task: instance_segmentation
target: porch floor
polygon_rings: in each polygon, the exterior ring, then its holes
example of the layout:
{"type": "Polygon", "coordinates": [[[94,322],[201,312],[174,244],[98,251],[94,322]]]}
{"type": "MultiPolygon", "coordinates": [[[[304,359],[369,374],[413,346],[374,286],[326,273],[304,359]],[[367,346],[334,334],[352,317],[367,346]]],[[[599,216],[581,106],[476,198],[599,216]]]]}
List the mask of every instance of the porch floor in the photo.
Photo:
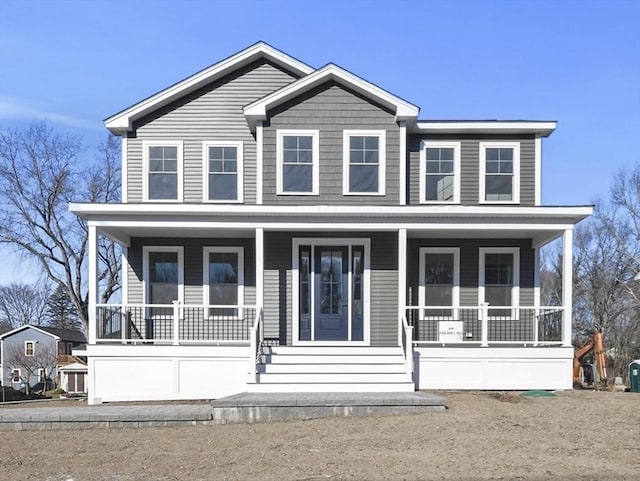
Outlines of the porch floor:
{"type": "Polygon", "coordinates": [[[338,416],[387,415],[442,410],[446,408],[447,402],[445,398],[419,391],[415,392],[344,393],[334,392],[285,393],[241,393],[212,401],[213,411],[213,420],[221,424],[249,422],[247,423],[320,418],[338,416]]]}

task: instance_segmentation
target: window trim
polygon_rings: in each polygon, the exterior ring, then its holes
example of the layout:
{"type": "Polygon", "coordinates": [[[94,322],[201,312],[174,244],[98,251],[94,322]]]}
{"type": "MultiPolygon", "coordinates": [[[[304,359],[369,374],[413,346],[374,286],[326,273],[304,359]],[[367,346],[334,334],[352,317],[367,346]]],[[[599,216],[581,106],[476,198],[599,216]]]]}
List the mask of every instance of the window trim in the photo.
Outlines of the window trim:
{"type": "Polygon", "coordinates": [[[11,383],[14,384],[18,384],[22,383],[22,373],[20,368],[12,368],[11,373],[11,383]],[[15,374],[16,372],[18,380],[16,382],[15,379],[16,378],[15,374]]]}
{"type": "Polygon", "coordinates": [[[343,196],[385,196],[386,174],[386,130],[343,130],[343,196]],[[349,176],[350,158],[350,136],[378,137],[379,141],[378,162],[378,190],[375,192],[351,192],[349,189],[350,180],[349,176]]]}
{"type": "Polygon", "coordinates": [[[480,173],[479,186],[479,204],[520,204],[520,142],[479,142],[480,173]],[[512,186],[512,200],[486,200],[486,148],[513,148],[513,163],[512,186]]]}
{"type": "Polygon", "coordinates": [[[183,202],[183,157],[184,141],[170,140],[164,141],[160,140],[156,141],[143,141],[143,151],[142,155],[143,159],[143,199],[146,202],[171,203],[183,202]],[[177,199],[149,199],[149,147],[177,147],[177,199]]]}
{"type": "Polygon", "coordinates": [[[24,341],[24,353],[26,357],[33,357],[35,354],[36,341],[24,341]],[[28,345],[31,344],[31,354],[28,353],[28,345]]]}
{"type": "Polygon", "coordinates": [[[203,141],[202,146],[203,174],[203,203],[220,203],[224,204],[233,203],[243,203],[243,193],[244,189],[243,174],[244,169],[243,154],[243,141],[203,141]],[[237,147],[237,198],[233,200],[225,199],[209,199],[209,178],[211,173],[209,170],[209,147],[237,147]]]}
{"type": "MultiPolygon", "coordinates": [[[[419,279],[418,298],[419,306],[426,307],[426,285],[425,280],[426,254],[453,254],[454,266],[452,294],[452,314],[455,318],[455,312],[454,308],[458,307],[460,303],[460,247],[419,247],[419,279]]],[[[429,316],[425,317],[421,314],[421,319],[443,319],[448,316],[437,316],[433,317],[429,316]]]]}
{"type": "Polygon", "coordinates": [[[508,307],[516,308],[516,314],[520,305],[520,247],[481,247],[479,250],[479,266],[478,289],[478,301],[481,306],[485,301],[485,254],[513,254],[514,263],[513,270],[513,285],[511,291],[512,305],[508,307]]]}
{"type": "Polygon", "coordinates": [[[178,255],[178,300],[181,304],[184,303],[184,246],[143,246],[143,282],[144,304],[150,304],[150,298],[149,261],[149,254],[155,252],[176,252],[178,255]]]}
{"type": "Polygon", "coordinates": [[[276,131],[276,171],[277,195],[310,196],[315,195],[319,195],[319,130],[281,129],[276,131]],[[312,136],[312,188],[311,192],[291,192],[283,190],[283,136],[312,136]]]}
{"type": "Polygon", "coordinates": [[[420,148],[420,156],[419,173],[420,177],[419,188],[419,204],[460,204],[460,200],[461,180],[460,176],[461,166],[461,141],[430,141],[422,140],[420,148]],[[454,164],[453,177],[454,175],[453,185],[454,191],[453,200],[449,201],[430,200],[426,200],[427,188],[426,178],[427,174],[426,163],[426,150],[429,148],[453,148],[454,152],[454,164]]]}
{"type": "MultiPolygon", "coordinates": [[[[244,247],[240,246],[203,246],[203,302],[206,307],[210,306],[210,287],[209,264],[209,254],[214,253],[236,253],[238,256],[238,290],[237,292],[238,306],[244,306],[244,247]]],[[[210,317],[208,314],[204,317],[210,317]]]]}

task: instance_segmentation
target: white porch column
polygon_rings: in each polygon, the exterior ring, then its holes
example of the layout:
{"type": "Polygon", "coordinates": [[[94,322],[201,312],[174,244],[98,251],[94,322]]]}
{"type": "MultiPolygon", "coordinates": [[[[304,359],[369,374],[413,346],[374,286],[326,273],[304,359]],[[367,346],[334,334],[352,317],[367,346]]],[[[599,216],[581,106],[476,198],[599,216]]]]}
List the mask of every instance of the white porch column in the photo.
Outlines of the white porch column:
{"type": "Polygon", "coordinates": [[[573,251],[572,247],[573,239],[573,229],[566,229],[563,234],[562,273],[562,303],[564,310],[564,315],[563,332],[562,336],[563,346],[571,347],[572,321],[572,286],[573,282],[572,267],[573,251]]]}
{"type": "MultiPolygon", "coordinates": [[[[256,277],[256,305],[258,310],[263,308],[264,294],[264,228],[256,228],[255,235],[255,255],[256,263],[255,261],[256,277]]],[[[255,315],[259,315],[258,311],[255,315]]]]}
{"type": "Polygon", "coordinates": [[[398,234],[398,319],[398,341],[399,345],[402,345],[402,325],[400,322],[401,317],[403,316],[406,304],[407,253],[407,229],[399,229],[398,234]]]}
{"type": "Polygon", "coordinates": [[[96,226],[90,223],[88,226],[88,286],[89,290],[88,303],[88,316],[89,320],[88,333],[89,344],[92,345],[96,344],[96,306],[98,299],[98,291],[99,287],[98,280],[98,235],[96,226]]]}

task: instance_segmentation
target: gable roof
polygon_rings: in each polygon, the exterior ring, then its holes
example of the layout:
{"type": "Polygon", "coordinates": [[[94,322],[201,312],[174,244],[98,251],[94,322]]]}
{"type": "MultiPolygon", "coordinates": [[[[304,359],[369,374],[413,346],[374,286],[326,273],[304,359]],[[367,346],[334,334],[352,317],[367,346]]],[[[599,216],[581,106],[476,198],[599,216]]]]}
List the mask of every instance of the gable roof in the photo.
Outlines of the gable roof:
{"type": "Polygon", "coordinates": [[[57,340],[85,343],[86,339],[83,333],[79,331],[62,329],[45,326],[35,326],[26,324],[0,335],[0,339],[3,339],[21,331],[29,328],[50,336],[57,340]]]}
{"type": "Polygon", "coordinates": [[[104,124],[113,134],[121,134],[132,129],[132,125],[134,121],[153,111],[170,103],[175,100],[196,90],[201,87],[218,79],[260,58],[264,58],[300,76],[310,74],[314,69],[300,61],[274,48],[264,42],[259,42],[219,62],[194,74],[151,96],[105,119],[104,124]]]}
{"type": "Polygon", "coordinates": [[[335,64],[331,63],[315,71],[246,106],[243,110],[251,129],[254,129],[257,121],[266,119],[267,111],[314,88],[328,81],[333,80],[386,107],[394,112],[396,121],[404,121],[415,122],[420,111],[418,107],[402,99],[342,68],[335,64]]]}

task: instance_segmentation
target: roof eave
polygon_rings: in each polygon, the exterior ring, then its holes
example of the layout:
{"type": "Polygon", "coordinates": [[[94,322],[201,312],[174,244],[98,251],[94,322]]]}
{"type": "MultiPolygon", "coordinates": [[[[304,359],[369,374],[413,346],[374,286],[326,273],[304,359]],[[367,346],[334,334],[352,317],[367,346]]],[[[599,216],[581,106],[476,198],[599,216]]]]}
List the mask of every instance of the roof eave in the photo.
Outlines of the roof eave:
{"type": "Polygon", "coordinates": [[[465,120],[463,121],[418,121],[410,133],[443,134],[470,134],[474,133],[478,134],[535,134],[544,137],[548,137],[557,128],[557,121],[510,121],[492,120],[470,121],[465,120]]]}

